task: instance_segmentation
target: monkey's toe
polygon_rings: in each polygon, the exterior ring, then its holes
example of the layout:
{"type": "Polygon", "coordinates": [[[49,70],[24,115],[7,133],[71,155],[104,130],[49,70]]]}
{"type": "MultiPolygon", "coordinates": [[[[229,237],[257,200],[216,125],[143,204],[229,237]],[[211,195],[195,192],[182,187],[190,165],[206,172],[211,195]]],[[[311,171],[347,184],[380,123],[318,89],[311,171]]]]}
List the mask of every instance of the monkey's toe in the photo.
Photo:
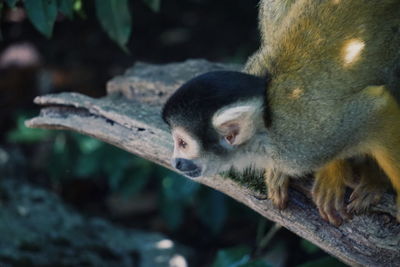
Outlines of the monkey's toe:
{"type": "Polygon", "coordinates": [[[333,191],[328,187],[322,186],[314,187],[312,193],[313,199],[315,203],[322,218],[332,224],[336,226],[340,226],[344,219],[348,219],[349,216],[345,208],[344,201],[344,188],[342,189],[333,191]]]}
{"type": "Polygon", "coordinates": [[[350,202],[347,206],[347,210],[349,213],[360,214],[365,212],[373,205],[377,204],[380,200],[384,191],[379,188],[369,187],[361,185],[357,187],[356,187],[352,193],[349,200],[350,202]]]}
{"type": "Polygon", "coordinates": [[[335,209],[332,205],[328,204],[318,207],[318,209],[320,214],[323,219],[336,226],[340,226],[342,224],[343,220],[342,218],[335,209]]]}
{"type": "Polygon", "coordinates": [[[279,209],[284,209],[287,207],[288,199],[289,176],[279,173],[271,171],[266,171],[265,176],[267,188],[268,196],[268,198],[272,200],[274,206],[278,208],[279,209]]]}
{"type": "Polygon", "coordinates": [[[280,188],[275,188],[275,190],[269,190],[269,194],[268,195],[269,199],[271,199],[275,207],[276,207],[279,209],[284,209],[287,207],[288,199],[288,191],[286,186],[286,188],[278,187],[280,188]]]}

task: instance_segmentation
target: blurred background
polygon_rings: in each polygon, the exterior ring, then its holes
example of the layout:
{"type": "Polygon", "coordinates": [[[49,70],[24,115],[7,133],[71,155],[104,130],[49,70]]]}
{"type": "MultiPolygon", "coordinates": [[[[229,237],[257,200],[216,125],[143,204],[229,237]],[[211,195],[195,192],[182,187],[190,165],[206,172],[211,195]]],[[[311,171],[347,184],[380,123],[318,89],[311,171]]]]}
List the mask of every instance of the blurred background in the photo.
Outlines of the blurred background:
{"type": "MultiPolygon", "coordinates": [[[[163,168],[97,140],[70,132],[26,129],[23,120],[36,115],[40,109],[32,104],[34,96],[65,91],[73,91],[96,97],[105,96],[105,83],[138,61],[160,64],[181,61],[192,58],[203,58],[211,61],[243,64],[259,44],[257,28],[257,0],[236,1],[224,0],[138,0],[134,1],[54,0],[1,0],[0,82],[0,179],[17,181],[21,184],[30,184],[54,193],[68,206],[86,218],[100,218],[118,227],[151,233],[159,233],[190,250],[181,266],[195,266],[345,266],[315,246],[267,220],[226,196],[182,177],[163,168]]],[[[1,254],[13,245],[0,241],[0,266],[44,266],[29,255],[43,255],[34,241],[24,246],[24,258],[21,262],[17,253],[1,254]]],[[[3,229],[20,231],[12,219],[5,222],[1,210],[12,197],[4,193],[0,197],[0,234],[3,229]]],[[[69,266],[60,257],[57,266],[69,266]]],[[[133,265],[142,266],[139,258],[133,265]]],[[[92,266],[94,262],[89,260],[86,265],[92,266]]],[[[17,209],[24,216],[24,210],[17,209]]],[[[5,184],[2,192],[7,192],[5,184]]]]}

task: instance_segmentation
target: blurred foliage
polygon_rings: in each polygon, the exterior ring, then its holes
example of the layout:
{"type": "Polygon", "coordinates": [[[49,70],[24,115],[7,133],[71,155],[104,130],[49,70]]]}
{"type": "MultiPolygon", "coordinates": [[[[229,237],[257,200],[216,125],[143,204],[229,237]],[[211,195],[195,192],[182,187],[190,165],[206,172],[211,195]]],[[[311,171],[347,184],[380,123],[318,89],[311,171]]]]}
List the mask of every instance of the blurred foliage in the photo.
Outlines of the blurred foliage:
{"type": "MultiPolygon", "coordinates": [[[[17,4],[24,7],[30,21],[37,30],[48,38],[52,36],[55,23],[57,20],[58,14],[62,14],[70,19],[74,19],[74,14],[78,14],[81,17],[85,17],[84,6],[83,0],[0,0],[0,12],[3,7],[3,2],[5,2],[9,8],[15,8],[17,4]]],[[[95,0],[96,15],[100,24],[110,38],[120,46],[124,51],[128,52],[126,45],[131,35],[132,27],[131,11],[129,1],[127,0],[95,0]]],[[[159,11],[162,0],[143,0],[148,7],[155,12],[159,11]]]]}
{"type": "Polygon", "coordinates": [[[38,129],[34,129],[25,127],[24,122],[27,118],[28,120],[28,115],[21,115],[16,117],[16,129],[12,130],[13,131],[8,132],[7,138],[9,142],[16,143],[33,143],[41,141],[46,139],[52,135],[52,132],[48,131],[49,130],[38,129]]]}
{"type": "Polygon", "coordinates": [[[211,267],[267,267],[271,267],[272,265],[267,264],[264,260],[251,260],[251,248],[244,246],[237,247],[226,249],[218,251],[216,258],[211,267]]]}
{"type": "Polygon", "coordinates": [[[15,7],[16,4],[18,0],[5,0],[5,1],[8,5],[8,6],[12,8],[15,7]]]}
{"type": "Polygon", "coordinates": [[[161,4],[161,0],[143,0],[145,4],[149,6],[149,8],[153,10],[154,12],[158,12],[160,9],[161,4]]]}
{"type": "Polygon", "coordinates": [[[310,254],[315,253],[319,251],[319,248],[315,245],[308,241],[304,239],[301,242],[301,246],[303,250],[310,254]]]}
{"type": "Polygon", "coordinates": [[[100,23],[107,33],[112,40],[119,44],[122,49],[126,51],[126,44],[131,34],[131,17],[128,2],[128,0],[96,0],[96,11],[97,17],[100,23]]]}

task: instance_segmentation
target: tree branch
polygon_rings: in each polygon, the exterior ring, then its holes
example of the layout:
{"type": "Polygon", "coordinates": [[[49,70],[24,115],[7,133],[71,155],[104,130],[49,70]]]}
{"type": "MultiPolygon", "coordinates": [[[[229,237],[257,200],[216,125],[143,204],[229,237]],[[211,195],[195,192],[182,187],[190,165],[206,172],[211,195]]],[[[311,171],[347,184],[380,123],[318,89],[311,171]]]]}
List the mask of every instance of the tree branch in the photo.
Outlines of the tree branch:
{"type": "MultiPolygon", "coordinates": [[[[65,93],[36,97],[35,103],[44,106],[39,116],[26,122],[27,127],[54,129],[66,129],[76,131],[102,140],[169,168],[169,161],[172,149],[172,141],[169,131],[160,118],[161,105],[178,86],[194,76],[207,71],[222,69],[239,69],[239,66],[216,64],[201,60],[192,60],[186,62],[159,66],[139,63],[127,71],[125,75],[113,79],[107,84],[108,96],[99,99],[95,99],[75,93],[65,93]]],[[[268,219],[276,222],[320,247],[348,264],[356,266],[400,266],[400,226],[394,218],[395,213],[394,196],[387,193],[380,203],[374,206],[368,214],[357,216],[343,223],[340,227],[336,227],[322,220],[310,199],[309,192],[309,181],[296,180],[291,183],[289,207],[282,211],[275,209],[270,201],[264,198],[261,190],[245,184],[241,181],[218,176],[195,179],[196,181],[221,191],[246,205],[268,219]]],[[[249,177],[244,183],[254,183],[249,177]]],[[[257,181],[261,186],[263,181],[257,181]]]]}

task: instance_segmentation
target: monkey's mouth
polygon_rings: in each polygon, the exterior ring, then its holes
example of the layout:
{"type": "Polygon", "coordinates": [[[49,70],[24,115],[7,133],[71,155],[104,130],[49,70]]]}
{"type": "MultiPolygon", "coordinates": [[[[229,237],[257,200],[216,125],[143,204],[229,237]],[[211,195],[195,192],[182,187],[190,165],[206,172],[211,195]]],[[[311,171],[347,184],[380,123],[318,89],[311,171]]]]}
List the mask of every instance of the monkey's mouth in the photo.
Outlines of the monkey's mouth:
{"type": "Polygon", "coordinates": [[[183,174],[192,178],[196,178],[200,176],[201,176],[201,170],[202,169],[198,168],[192,171],[181,172],[183,173],[183,174]]]}

